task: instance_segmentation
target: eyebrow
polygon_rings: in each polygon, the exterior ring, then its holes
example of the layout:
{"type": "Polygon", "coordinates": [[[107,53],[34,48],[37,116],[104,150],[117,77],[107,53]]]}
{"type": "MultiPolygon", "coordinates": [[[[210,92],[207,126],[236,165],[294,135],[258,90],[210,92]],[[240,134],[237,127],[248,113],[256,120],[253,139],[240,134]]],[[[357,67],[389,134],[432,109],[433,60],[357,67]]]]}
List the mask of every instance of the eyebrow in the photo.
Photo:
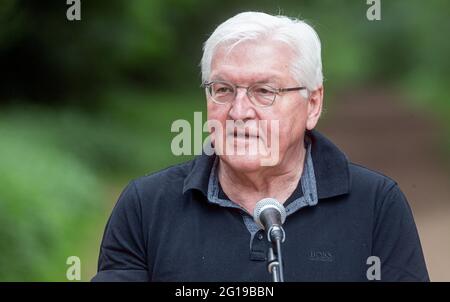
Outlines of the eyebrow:
{"type": "MultiPolygon", "coordinates": [[[[276,76],[270,76],[266,77],[254,82],[255,83],[278,83],[280,80],[281,79],[276,76]]],[[[223,77],[219,75],[212,77],[211,81],[219,81],[232,82],[229,80],[227,80],[223,77]]]]}

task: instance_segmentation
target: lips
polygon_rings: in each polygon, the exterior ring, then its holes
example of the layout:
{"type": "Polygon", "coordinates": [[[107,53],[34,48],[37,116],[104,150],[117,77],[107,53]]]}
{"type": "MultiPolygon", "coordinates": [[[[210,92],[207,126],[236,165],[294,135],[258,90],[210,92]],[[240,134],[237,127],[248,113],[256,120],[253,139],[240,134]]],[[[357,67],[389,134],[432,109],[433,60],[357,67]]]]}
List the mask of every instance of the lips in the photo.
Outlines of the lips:
{"type": "Polygon", "coordinates": [[[231,134],[236,138],[259,138],[257,131],[251,131],[247,129],[244,131],[240,131],[236,129],[235,129],[233,133],[231,134]]]}
{"type": "Polygon", "coordinates": [[[246,142],[257,141],[265,145],[266,141],[264,133],[259,134],[257,130],[247,129],[243,130],[236,129],[233,131],[228,132],[227,137],[230,138],[230,142],[234,142],[237,140],[241,140],[246,142]]]}

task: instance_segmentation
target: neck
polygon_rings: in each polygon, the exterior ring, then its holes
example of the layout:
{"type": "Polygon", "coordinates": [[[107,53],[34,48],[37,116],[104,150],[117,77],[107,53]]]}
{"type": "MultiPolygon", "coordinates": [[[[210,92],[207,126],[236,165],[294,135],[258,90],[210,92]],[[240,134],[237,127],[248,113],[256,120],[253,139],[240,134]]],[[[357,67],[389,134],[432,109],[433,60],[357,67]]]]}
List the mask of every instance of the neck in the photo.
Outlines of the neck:
{"type": "Polygon", "coordinates": [[[222,160],[220,160],[218,174],[219,180],[224,191],[232,200],[240,205],[250,213],[252,213],[256,203],[263,198],[267,197],[271,197],[275,198],[283,204],[296,188],[302,174],[306,151],[303,143],[287,151],[285,155],[278,165],[270,167],[262,167],[257,170],[249,172],[244,172],[237,170],[222,160]]]}

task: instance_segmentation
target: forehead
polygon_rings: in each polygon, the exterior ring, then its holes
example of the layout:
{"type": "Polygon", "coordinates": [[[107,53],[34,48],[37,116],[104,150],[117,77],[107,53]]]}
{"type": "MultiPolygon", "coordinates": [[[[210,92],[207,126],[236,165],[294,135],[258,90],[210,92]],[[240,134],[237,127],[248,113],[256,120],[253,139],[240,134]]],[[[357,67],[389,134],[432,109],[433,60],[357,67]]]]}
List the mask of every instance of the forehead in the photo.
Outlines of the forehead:
{"type": "Polygon", "coordinates": [[[294,56],[292,49],[285,43],[277,41],[248,41],[242,42],[234,46],[226,45],[218,47],[213,55],[211,67],[211,79],[218,79],[234,81],[241,83],[245,82],[266,81],[283,81],[291,78],[290,65],[294,56]]]}

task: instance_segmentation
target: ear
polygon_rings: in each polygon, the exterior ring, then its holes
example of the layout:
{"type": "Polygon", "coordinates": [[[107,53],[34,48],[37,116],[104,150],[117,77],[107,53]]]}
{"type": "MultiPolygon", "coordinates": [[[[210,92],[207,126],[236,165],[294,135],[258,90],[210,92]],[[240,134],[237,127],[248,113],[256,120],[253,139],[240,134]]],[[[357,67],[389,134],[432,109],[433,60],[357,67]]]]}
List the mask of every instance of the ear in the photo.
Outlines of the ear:
{"type": "Polygon", "coordinates": [[[314,129],[320,117],[322,111],[323,97],[323,90],[324,92],[323,86],[320,86],[319,88],[311,92],[310,95],[308,103],[308,113],[306,123],[306,127],[309,131],[310,130],[314,129]]]}

